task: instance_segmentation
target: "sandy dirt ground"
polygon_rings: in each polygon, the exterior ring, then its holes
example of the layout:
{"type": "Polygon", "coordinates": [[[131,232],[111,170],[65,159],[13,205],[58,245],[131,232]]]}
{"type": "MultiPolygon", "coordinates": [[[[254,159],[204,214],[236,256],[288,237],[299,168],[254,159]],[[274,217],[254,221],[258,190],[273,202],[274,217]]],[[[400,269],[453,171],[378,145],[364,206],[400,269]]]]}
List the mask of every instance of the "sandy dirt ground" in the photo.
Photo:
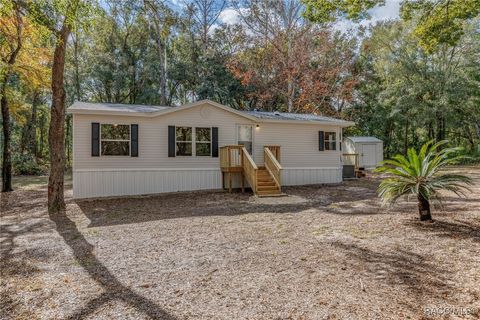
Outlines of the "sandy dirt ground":
{"type": "Polygon", "coordinates": [[[203,192],[183,193],[116,199],[74,201],[71,196],[71,185],[66,190],[67,211],[50,217],[46,210],[46,186],[42,178],[29,183],[28,178],[17,178],[17,191],[1,195],[1,239],[0,319],[329,319],[480,319],[480,167],[466,167],[454,169],[474,177],[476,183],[466,199],[459,199],[447,194],[443,208],[433,209],[434,223],[418,222],[415,202],[403,202],[391,209],[381,207],[375,191],[380,179],[372,174],[364,179],[334,185],[285,188],[286,198],[256,198],[247,193],[203,192]]]}

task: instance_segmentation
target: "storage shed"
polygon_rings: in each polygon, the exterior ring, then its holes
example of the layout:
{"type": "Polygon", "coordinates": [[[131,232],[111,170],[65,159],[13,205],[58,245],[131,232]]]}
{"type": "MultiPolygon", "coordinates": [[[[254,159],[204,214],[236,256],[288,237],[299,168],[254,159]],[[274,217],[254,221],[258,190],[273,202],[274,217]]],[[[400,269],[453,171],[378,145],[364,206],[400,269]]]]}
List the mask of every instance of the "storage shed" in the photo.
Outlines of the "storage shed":
{"type": "Polygon", "coordinates": [[[344,139],[345,153],[350,154],[358,154],[358,163],[359,167],[368,168],[373,168],[377,166],[383,159],[383,141],[375,137],[356,136],[354,137],[345,137],[344,139]]]}

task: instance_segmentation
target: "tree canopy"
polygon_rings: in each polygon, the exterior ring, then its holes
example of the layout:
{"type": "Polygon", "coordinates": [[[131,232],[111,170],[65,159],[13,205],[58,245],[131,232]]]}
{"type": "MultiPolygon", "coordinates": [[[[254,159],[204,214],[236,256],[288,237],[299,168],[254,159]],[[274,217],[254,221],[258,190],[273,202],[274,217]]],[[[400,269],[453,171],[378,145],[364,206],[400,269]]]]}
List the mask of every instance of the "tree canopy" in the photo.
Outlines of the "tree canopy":
{"type": "MultiPolygon", "coordinates": [[[[469,154],[477,152],[480,139],[480,53],[479,2],[472,0],[402,0],[400,18],[392,21],[381,21],[356,33],[340,32],[334,21],[349,19],[356,21],[367,19],[372,9],[384,5],[383,0],[281,0],[190,0],[177,4],[160,0],[124,1],[50,0],[30,1],[0,0],[0,70],[4,87],[10,115],[7,121],[10,126],[14,173],[35,173],[45,171],[50,163],[47,135],[54,89],[63,83],[66,106],[76,100],[143,104],[176,105],[207,98],[240,109],[274,110],[323,114],[355,121],[357,125],[344,134],[375,135],[385,142],[385,156],[406,152],[409,147],[419,147],[427,141],[448,139],[453,145],[463,145],[469,154]],[[52,77],[55,52],[63,42],[65,46],[64,72],[52,77]],[[18,43],[22,43],[13,63],[8,62],[18,43]]],[[[60,124],[57,132],[65,132],[66,167],[71,163],[71,121],[67,115],[64,129],[60,124]]]]}

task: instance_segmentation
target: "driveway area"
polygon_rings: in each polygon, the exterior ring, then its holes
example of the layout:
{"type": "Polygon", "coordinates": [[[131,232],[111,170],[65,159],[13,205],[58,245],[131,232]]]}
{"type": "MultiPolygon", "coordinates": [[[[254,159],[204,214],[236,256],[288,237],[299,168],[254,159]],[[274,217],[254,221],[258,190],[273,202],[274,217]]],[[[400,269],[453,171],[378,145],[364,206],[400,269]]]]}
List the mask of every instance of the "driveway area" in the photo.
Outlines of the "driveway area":
{"type": "Polygon", "coordinates": [[[71,197],[71,185],[66,189],[67,207],[66,213],[50,216],[46,210],[46,185],[43,179],[17,178],[17,191],[1,195],[0,319],[446,319],[479,319],[480,312],[480,166],[454,169],[473,177],[476,183],[468,197],[461,200],[448,194],[442,208],[433,209],[434,223],[418,222],[416,202],[403,202],[393,208],[383,208],[376,195],[379,177],[370,174],[365,178],[336,185],[283,188],[287,197],[255,198],[248,193],[198,192],[112,199],[75,201],[71,197]]]}

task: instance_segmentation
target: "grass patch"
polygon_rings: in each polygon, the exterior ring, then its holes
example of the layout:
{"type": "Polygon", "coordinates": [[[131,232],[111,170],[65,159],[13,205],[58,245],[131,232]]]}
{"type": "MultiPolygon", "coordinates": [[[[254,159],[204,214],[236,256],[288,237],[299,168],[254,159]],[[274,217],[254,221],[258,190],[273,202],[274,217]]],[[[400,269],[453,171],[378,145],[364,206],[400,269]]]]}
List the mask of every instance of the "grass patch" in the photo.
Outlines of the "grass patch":
{"type": "MultiPolygon", "coordinates": [[[[12,178],[13,188],[16,189],[20,188],[25,189],[29,189],[34,188],[48,184],[48,177],[47,175],[37,176],[27,176],[24,175],[20,176],[13,176],[12,178]]],[[[64,177],[66,186],[67,185],[71,185],[72,183],[72,177],[71,173],[66,173],[64,177]]]]}

